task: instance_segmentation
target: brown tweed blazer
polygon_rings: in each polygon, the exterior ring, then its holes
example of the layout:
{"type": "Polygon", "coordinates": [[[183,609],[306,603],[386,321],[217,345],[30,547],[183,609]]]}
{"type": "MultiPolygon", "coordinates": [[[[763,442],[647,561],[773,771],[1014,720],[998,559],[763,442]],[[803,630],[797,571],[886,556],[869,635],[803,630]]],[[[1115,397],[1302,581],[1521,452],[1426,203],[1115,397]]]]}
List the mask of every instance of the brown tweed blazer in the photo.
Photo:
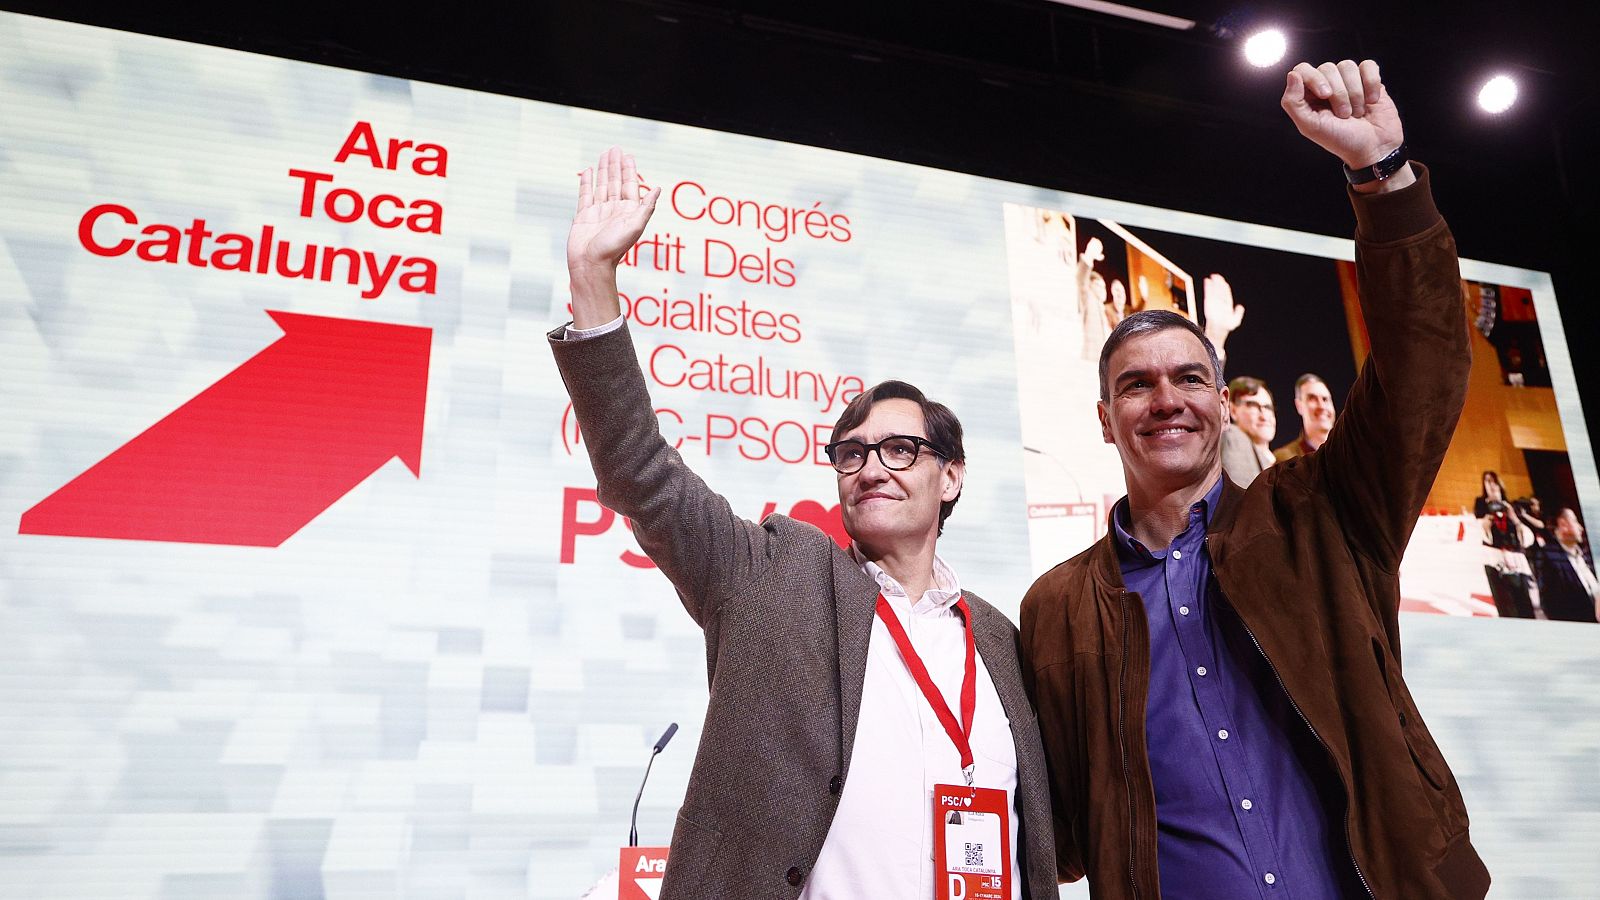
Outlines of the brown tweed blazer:
{"type": "MultiPolygon", "coordinates": [[[[814,526],[775,514],[759,524],[737,517],[726,500],[695,475],[661,436],[627,327],[584,341],[563,341],[564,327],[549,335],[555,359],[567,386],[605,505],[631,519],[640,544],[676,588],[685,609],[704,630],[710,698],[701,741],[671,842],[661,900],[797,897],[830,827],[849,770],[878,586],[833,540],[814,526]]],[[[1057,896],[1052,823],[1044,755],[1033,710],[1023,687],[1016,626],[987,603],[969,593],[976,644],[1011,724],[1018,764],[1017,804],[1021,812],[1019,897],[1038,900],[1057,896]]]]}

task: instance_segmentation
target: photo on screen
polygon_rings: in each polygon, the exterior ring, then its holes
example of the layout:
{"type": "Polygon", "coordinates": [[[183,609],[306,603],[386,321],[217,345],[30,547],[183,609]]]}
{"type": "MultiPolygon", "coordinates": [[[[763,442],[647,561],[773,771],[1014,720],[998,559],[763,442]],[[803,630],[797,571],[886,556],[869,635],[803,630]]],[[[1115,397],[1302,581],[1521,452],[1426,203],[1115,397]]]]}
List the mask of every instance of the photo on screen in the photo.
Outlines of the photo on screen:
{"type": "MultiPolygon", "coordinates": [[[[1105,532],[1110,508],[1125,490],[1093,419],[1100,348],[1117,321],[1141,309],[1173,309],[1201,326],[1222,358],[1225,380],[1252,392],[1248,399],[1267,417],[1257,440],[1280,455],[1313,450],[1319,391],[1338,412],[1369,349],[1350,261],[1145,228],[1061,210],[1008,205],[1005,210],[1031,556],[1036,573],[1080,551],[1105,532]]],[[[1473,361],[1465,410],[1402,564],[1402,610],[1446,615],[1595,621],[1592,599],[1586,614],[1572,598],[1570,553],[1588,559],[1582,508],[1530,290],[1463,279],[1462,300],[1472,329],[1473,361]],[[1541,600],[1544,592],[1557,599],[1549,609],[1541,600]]],[[[1243,485],[1257,472],[1228,472],[1243,485]]],[[[1262,468],[1275,460],[1263,452],[1262,468]]]]}

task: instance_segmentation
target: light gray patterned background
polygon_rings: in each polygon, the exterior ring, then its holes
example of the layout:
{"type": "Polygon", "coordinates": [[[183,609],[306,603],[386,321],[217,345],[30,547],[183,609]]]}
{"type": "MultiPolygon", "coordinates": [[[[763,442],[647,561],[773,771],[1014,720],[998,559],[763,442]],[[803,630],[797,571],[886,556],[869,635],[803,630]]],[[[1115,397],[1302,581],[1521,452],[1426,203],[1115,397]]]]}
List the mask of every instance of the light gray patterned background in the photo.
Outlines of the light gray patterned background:
{"type": "MultiPolygon", "coordinates": [[[[0,13],[0,522],[8,522],[278,338],[267,308],[425,326],[435,333],[420,479],[393,460],[275,550],[0,534],[0,896],[23,898],[575,898],[615,864],[638,777],[654,737],[674,719],[684,730],[657,763],[639,818],[645,843],[666,843],[707,702],[701,638],[661,577],[617,561],[632,544],[621,528],[575,540],[575,563],[559,563],[564,489],[593,486],[586,461],[569,453],[559,426],[566,400],[542,334],[566,319],[561,250],[577,171],[614,142],[634,150],[653,183],[694,179],[714,194],[849,214],[852,242],[771,241],[659,211],[653,229],[793,255],[799,283],[793,289],[649,272],[624,273],[623,291],[696,295],[799,315],[806,337],[796,345],[637,329],[643,353],[669,341],[693,355],[925,384],[959,411],[970,433],[968,489],[941,549],[968,584],[1013,613],[1029,580],[1002,204],[1065,207],[1175,231],[1249,241],[1248,226],[1189,218],[853,156],[0,13]],[[252,232],[270,222],[291,239],[435,258],[441,272],[436,296],[390,291],[365,301],[354,287],[89,255],[76,241],[78,217],[98,202],[122,202],[148,220],[252,232]],[[298,218],[293,166],[335,172],[342,184],[440,200],[446,212],[441,236],[298,218]],[[446,145],[451,165],[444,180],[331,161],[357,120],[388,136],[446,145]]],[[[1600,628],[1406,616],[1408,678],[1462,782],[1499,898],[1590,897],[1600,879],[1600,628]]],[[[690,460],[750,516],[810,499],[832,505],[833,481],[826,468],[742,460],[729,444],[690,460]]],[[[838,414],[815,403],[655,388],[656,400],[693,423],[709,414],[825,424],[838,414]]],[[[1303,251],[1339,255],[1324,239],[1304,238],[1303,251]]]]}

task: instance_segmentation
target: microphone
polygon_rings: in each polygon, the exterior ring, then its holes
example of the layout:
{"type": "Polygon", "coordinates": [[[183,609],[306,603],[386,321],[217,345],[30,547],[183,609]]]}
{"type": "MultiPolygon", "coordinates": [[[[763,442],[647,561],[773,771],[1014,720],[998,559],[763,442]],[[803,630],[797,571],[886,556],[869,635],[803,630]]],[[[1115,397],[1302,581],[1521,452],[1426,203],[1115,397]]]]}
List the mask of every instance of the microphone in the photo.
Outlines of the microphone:
{"type": "Polygon", "coordinates": [[[642,780],[633,808],[630,826],[629,847],[638,847],[637,818],[638,808],[655,756],[661,753],[678,730],[678,723],[672,722],[666,729],[661,736],[655,743],[642,780]]]}
{"type": "Polygon", "coordinates": [[[654,755],[660,753],[665,748],[677,731],[678,727],[677,723],[673,722],[667,728],[655,744],[653,749],[652,760],[654,755]]]}

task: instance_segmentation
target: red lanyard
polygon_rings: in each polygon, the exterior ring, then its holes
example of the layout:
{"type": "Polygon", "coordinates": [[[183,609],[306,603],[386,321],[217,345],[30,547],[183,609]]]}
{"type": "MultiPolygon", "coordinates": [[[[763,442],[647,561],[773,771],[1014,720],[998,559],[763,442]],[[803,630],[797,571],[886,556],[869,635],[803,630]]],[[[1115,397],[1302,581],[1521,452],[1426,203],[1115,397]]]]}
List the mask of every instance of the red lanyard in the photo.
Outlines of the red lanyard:
{"type": "Polygon", "coordinates": [[[975,646],[970,609],[963,596],[954,604],[963,616],[965,635],[965,655],[963,679],[960,696],[961,720],[959,725],[932,679],[904,629],[881,592],[876,602],[876,614],[888,630],[913,678],[959,752],[962,769],[969,788],[973,783],[974,760],[970,744],[970,738],[975,710],[976,671],[975,646]]]}

